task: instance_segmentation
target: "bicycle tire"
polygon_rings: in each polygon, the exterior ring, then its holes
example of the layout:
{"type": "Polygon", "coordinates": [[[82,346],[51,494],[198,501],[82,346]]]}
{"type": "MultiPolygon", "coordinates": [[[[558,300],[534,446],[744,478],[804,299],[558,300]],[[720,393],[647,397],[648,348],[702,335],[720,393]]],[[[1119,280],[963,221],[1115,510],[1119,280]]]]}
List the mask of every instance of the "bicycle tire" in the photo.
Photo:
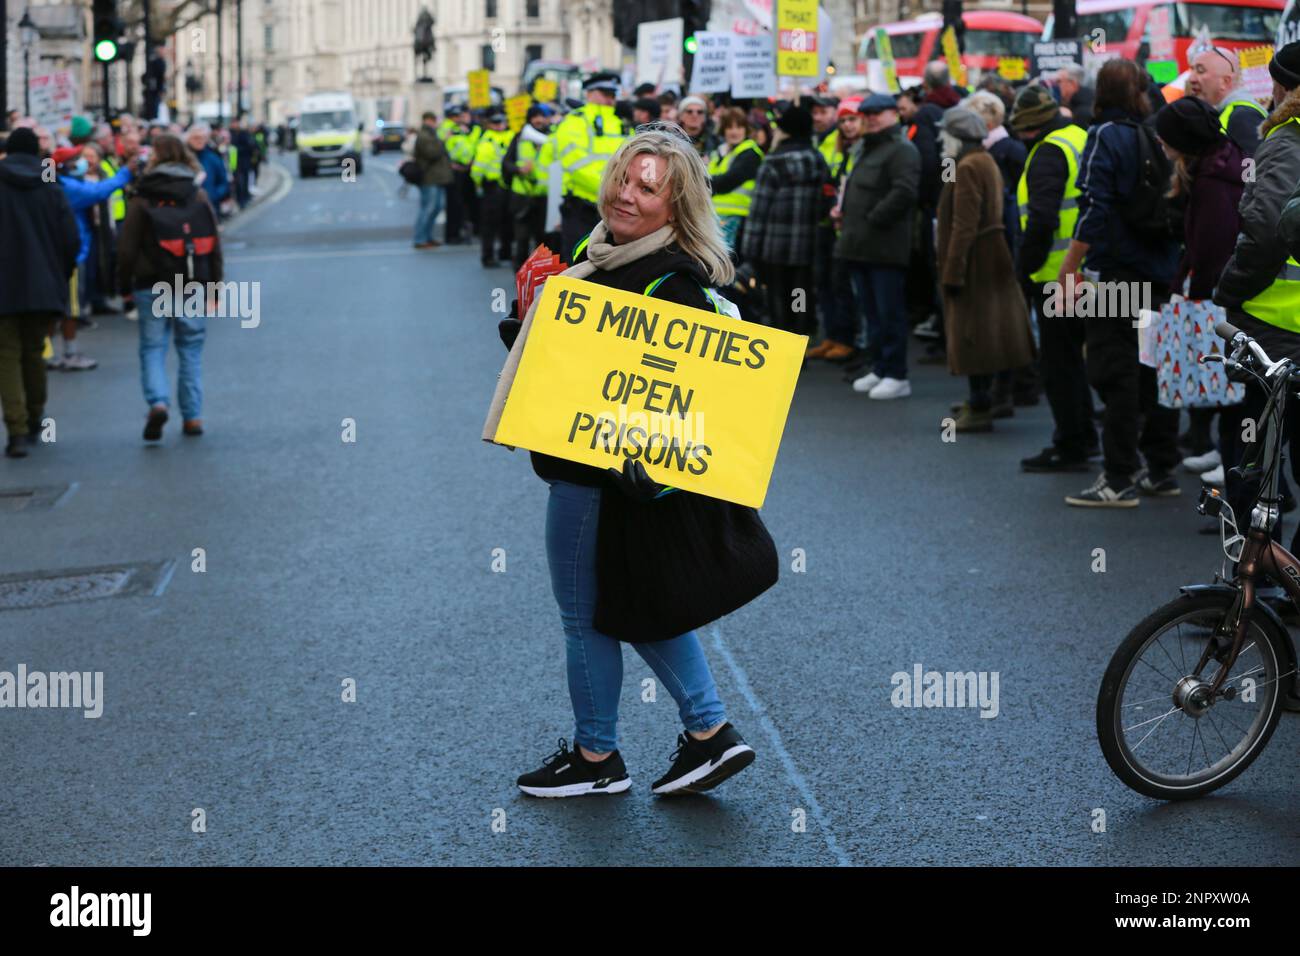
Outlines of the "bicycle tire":
{"type": "MultiPolygon", "coordinates": [[[[1179,619],[1194,615],[1225,614],[1235,596],[1227,592],[1181,597],[1155,610],[1134,627],[1114,653],[1105,673],[1098,695],[1096,718],[1098,740],[1107,763],[1118,778],[1134,791],[1149,797],[1166,800],[1195,799],[1223,787],[1246,770],[1267,744],[1279,721],[1285,689],[1278,685],[1272,694],[1271,709],[1257,729],[1252,731],[1253,738],[1239,757],[1209,780],[1190,786],[1173,786],[1161,782],[1134,765],[1125,752],[1121,728],[1122,695],[1131,668],[1140,654],[1152,639],[1179,619]]],[[[1263,611],[1253,607],[1246,639],[1257,638],[1272,656],[1275,677],[1287,658],[1279,644],[1279,636],[1263,611]]]]}

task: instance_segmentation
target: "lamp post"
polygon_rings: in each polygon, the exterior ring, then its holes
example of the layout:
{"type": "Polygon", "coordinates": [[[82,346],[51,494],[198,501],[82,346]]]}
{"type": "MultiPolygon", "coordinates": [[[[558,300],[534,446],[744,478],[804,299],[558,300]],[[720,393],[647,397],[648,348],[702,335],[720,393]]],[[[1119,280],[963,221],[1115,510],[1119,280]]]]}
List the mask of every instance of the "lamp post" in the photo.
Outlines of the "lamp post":
{"type": "Polygon", "coordinates": [[[29,16],[29,12],[25,10],[23,15],[18,24],[20,40],[23,50],[24,82],[24,114],[29,116],[31,112],[30,99],[30,49],[39,39],[39,32],[36,25],[29,16]]]}

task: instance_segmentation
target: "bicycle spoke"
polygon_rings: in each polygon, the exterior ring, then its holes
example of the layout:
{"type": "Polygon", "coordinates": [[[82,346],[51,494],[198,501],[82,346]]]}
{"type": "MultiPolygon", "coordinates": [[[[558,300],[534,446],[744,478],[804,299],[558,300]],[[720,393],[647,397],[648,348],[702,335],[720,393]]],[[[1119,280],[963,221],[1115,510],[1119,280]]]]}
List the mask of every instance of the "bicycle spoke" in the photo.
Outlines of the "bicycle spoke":
{"type": "Polygon", "coordinates": [[[1145,740],[1149,738],[1163,720],[1172,714],[1180,711],[1180,708],[1174,707],[1159,717],[1144,721],[1136,725],[1132,728],[1126,728],[1126,732],[1130,729],[1134,729],[1155,720],[1155,724],[1137,744],[1130,748],[1130,752],[1135,752],[1145,740]]]}
{"type": "Polygon", "coordinates": [[[1165,674],[1148,661],[1146,660],[1145,656],[1138,656],[1137,661],[1144,664],[1159,675],[1164,680],[1169,682],[1170,686],[1177,683],[1177,679],[1171,679],[1165,674]]]}

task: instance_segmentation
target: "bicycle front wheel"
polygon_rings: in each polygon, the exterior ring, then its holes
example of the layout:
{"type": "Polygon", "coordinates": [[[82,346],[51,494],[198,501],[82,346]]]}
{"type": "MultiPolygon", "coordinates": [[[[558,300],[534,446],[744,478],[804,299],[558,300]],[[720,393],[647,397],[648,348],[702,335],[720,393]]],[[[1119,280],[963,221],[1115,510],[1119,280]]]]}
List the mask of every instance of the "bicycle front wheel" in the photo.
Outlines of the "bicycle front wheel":
{"type": "Polygon", "coordinates": [[[1112,656],[1100,689],[1096,713],[1098,739],[1109,766],[1128,787],[1147,796],[1168,800],[1196,798],[1222,787],[1246,769],[1263,749],[1280,718],[1282,695],[1280,664],[1287,659],[1264,612],[1253,607],[1242,649],[1227,678],[1212,699],[1208,691],[1231,647],[1231,638],[1216,633],[1230,608],[1234,594],[1225,592],[1179,598],[1154,612],[1135,627],[1112,656]],[[1203,668],[1196,668],[1208,644],[1212,652],[1203,668]]]}

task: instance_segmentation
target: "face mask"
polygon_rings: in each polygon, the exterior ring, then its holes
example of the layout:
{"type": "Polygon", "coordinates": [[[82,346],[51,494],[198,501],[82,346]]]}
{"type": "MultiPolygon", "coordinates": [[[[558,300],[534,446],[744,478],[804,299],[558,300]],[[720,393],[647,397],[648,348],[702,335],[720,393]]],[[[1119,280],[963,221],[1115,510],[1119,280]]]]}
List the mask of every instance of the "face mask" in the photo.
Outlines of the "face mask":
{"type": "Polygon", "coordinates": [[[84,176],[88,170],[88,162],[84,157],[80,157],[73,166],[71,171],[74,176],[84,176]]]}

